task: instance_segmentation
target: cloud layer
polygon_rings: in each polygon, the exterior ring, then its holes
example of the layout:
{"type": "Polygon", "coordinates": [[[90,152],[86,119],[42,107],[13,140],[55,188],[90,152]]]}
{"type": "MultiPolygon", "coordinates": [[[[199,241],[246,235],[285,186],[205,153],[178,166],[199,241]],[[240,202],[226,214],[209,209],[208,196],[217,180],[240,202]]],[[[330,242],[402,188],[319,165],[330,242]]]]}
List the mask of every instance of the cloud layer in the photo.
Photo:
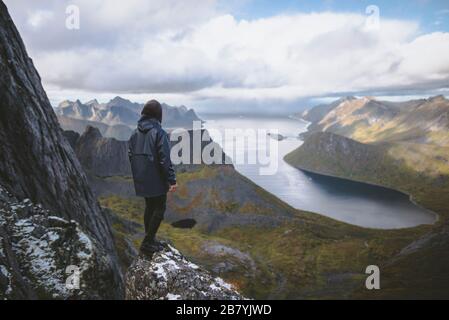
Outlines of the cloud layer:
{"type": "Polygon", "coordinates": [[[180,95],[190,100],[215,99],[274,99],[291,101],[299,98],[346,92],[407,89],[414,90],[448,87],[449,71],[449,33],[422,34],[416,22],[380,18],[379,28],[368,28],[366,16],[356,14],[331,12],[283,15],[248,21],[235,19],[232,15],[221,10],[219,4],[212,0],[166,1],[115,0],[39,1],[10,0],[6,2],[21,32],[46,85],[56,88],[101,93],[153,93],[180,95]],[[65,9],[69,3],[80,7],[80,30],[65,29],[65,9]]]}

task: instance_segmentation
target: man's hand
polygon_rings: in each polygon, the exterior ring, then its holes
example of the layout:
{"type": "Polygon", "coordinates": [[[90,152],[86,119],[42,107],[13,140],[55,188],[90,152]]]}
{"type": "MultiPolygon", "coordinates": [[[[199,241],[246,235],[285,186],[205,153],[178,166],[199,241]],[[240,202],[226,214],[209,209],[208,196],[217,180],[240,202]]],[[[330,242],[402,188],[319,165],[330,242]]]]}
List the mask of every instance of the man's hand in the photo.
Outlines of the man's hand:
{"type": "Polygon", "coordinates": [[[170,185],[169,190],[169,192],[175,192],[177,188],[177,184],[173,184],[175,185],[170,185]]]}

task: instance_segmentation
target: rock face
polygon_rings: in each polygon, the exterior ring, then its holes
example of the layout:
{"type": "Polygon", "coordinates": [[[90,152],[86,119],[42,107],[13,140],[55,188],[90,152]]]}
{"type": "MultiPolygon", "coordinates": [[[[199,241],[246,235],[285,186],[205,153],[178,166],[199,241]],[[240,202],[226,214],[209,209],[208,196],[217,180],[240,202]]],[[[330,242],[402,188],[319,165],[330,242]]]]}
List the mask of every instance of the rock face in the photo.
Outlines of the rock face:
{"type": "MultiPolygon", "coordinates": [[[[107,218],[101,210],[90,188],[81,166],[68,142],[63,135],[54,112],[43,88],[38,74],[27,54],[25,47],[4,3],[0,1],[0,185],[17,199],[30,199],[31,202],[40,204],[55,215],[67,221],[75,220],[89,239],[98,245],[92,250],[98,249],[98,258],[105,260],[105,268],[111,277],[99,287],[108,286],[100,295],[111,298],[122,296],[121,274],[118,268],[111,230],[107,218]]],[[[14,269],[14,260],[20,261],[20,257],[14,257],[15,251],[9,251],[13,256],[9,256],[10,265],[3,265],[6,270],[14,269]]],[[[9,239],[8,232],[3,231],[4,235],[0,241],[4,243],[15,243],[15,239],[9,239]]],[[[30,245],[27,251],[40,250],[30,245]]],[[[18,273],[25,272],[21,268],[14,270],[18,273]]],[[[24,291],[18,290],[16,298],[24,291]]],[[[36,213],[30,212],[30,219],[36,213]]],[[[66,259],[68,264],[72,259],[66,259]]],[[[40,220],[39,224],[46,224],[40,220]]]]}
{"type": "Polygon", "coordinates": [[[79,223],[73,220],[69,221],[53,215],[50,211],[45,209],[40,205],[33,204],[29,199],[18,200],[0,186],[0,299],[34,299],[38,298],[51,299],[98,299],[109,296],[105,293],[111,289],[109,281],[114,278],[114,270],[110,268],[110,262],[107,258],[108,254],[98,241],[84,233],[79,223]],[[79,289],[67,287],[66,283],[68,276],[72,273],[66,273],[66,268],[71,265],[77,266],[80,273],[79,289]]]}
{"type": "Polygon", "coordinates": [[[75,150],[79,160],[86,171],[102,177],[109,176],[124,176],[131,175],[131,169],[128,157],[128,143],[124,141],[119,141],[113,138],[103,138],[98,128],[88,126],[83,134],[76,140],[75,150]]]}
{"type": "Polygon", "coordinates": [[[209,272],[190,262],[175,249],[169,245],[165,245],[163,250],[155,254],[151,261],[145,258],[141,257],[136,258],[128,270],[126,276],[126,298],[132,300],[153,300],[157,299],[178,300],[210,300],[214,299],[225,300],[239,300],[244,299],[231,285],[225,282],[220,278],[212,276],[209,272]]]}
{"type": "Polygon", "coordinates": [[[80,136],[80,134],[74,131],[68,130],[67,131],[63,131],[63,134],[69,143],[72,147],[74,149],[75,149],[77,142],[80,136]]]}

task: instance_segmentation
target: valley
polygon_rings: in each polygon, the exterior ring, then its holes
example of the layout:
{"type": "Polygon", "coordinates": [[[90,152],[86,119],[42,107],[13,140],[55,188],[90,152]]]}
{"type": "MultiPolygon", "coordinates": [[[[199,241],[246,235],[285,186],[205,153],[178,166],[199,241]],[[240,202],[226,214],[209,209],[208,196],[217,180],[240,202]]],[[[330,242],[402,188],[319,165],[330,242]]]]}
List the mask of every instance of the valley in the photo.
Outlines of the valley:
{"type": "MultiPolygon", "coordinates": [[[[445,32],[426,33],[422,26],[385,16],[382,30],[370,33],[360,29],[364,18],[353,8],[349,12],[303,13],[283,6],[285,13],[244,19],[225,9],[209,8],[194,15],[183,7],[107,7],[107,1],[97,6],[96,14],[87,14],[88,2],[83,4],[82,29],[63,27],[61,4],[19,4],[8,0],[8,7],[0,0],[0,300],[27,300],[218,299],[449,299],[449,100],[442,93],[447,92],[445,60],[431,52],[437,48],[443,57],[449,47],[445,32]],[[157,235],[160,241],[154,255],[138,254],[144,235],[145,199],[135,196],[127,142],[141,116],[143,104],[122,97],[139,100],[162,99],[162,125],[173,139],[182,128],[189,150],[196,149],[203,157],[177,149],[178,139],[169,142],[176,162],[177,191],[168,193],[166,214],[157,235]],[[397,102],[371,97],[348,96],[304,110],[304,104],[334,95],[384,92],[403,94],[408,90],[429,93],[426,98],[397,102]],[[380,269],[381,290],[367,290],[368,265],[380,269]],[[420,46],[429,51],[433,59],[428,65],[420,64],[420,46]],[[256,136],[264,143],[237,141],[246,134],[256,136]],[[219,30],[232,30],[221,37],[210,38],[219,30]],[[295,27],[304,34],[282,33],[295,27]],[[319,25],[312,33],[305,32],[308,26],[319,25]],[[49,102],[70,98],[56,106],[49,102]],[[43,72],[42,80],[33,59],[43,72]],[[211,137],[194,141],[193,137],[211,137]]],[[[163,152],[149,156],[146,148],[134,153],[143,165],[169,152],[166,143],[163,152]]],[[[160,104],[154,102],[146,105],[144,115],[160,119],[160,104]]],[[[146,141],[159,141],[160,132],[146,141]]]]}
{"type": "MultiPolygon", "coordinates": [[[[176,166],[179,188],[177,192],[169,195],[166,219],[161,228],[158,236],[169,241],[190,259],[233,284],[246,296],[256,298],[291,299],[352,297],[354,293],[363,288],[365,276],[364,269],[368,264],[380,264],[392,257],[415,239],[429,230],[428,226],[399,230],[374,230],[361,228],[333,220],[314,213],[294,209],[237,172],[232,165],[209,165],[201,164],[176,166]],[[192,228],[175,228],[173,224],[188,219],[196,221],[192,228]]],[[[122,149],[117,145],[126,143],[102,137],[97,130],[87,129],[83,136],[79,137],[74,147],[88,175],[88,179],[102,206],[108,209],[122,268],[126,269],[133,259],[143,237],[143,219],[144,201],[134,196],[133,182],[126,170],[118,175],[120,164],[109,167],[110,172],[104,172],[91,164],[99,163],[96,157],[113,156],[114,152],[96,154],[99,147],[108,145],[107,150],[122,149]]],[[[101,163],[116,163],[103,157],[101,163]]]]}
{"type": "MultiPolygon", "coordinates": [[[[189,165],[181,164],[176,167],[180,187],[177,193],[169,195],[166,217],[159,234],[161,238],[170,242],[190,259],[233,284],[246,296],[257,298],[292,299],[308,298],[401,297],[406,292],[413,297],[420,297],[429,293],[415,291],[401,282],[395,282],[397,275],[393,270],[400,265],[399,273],[410,277],[422,267],[414,264],[412,256],[421,250],[425,239],[441,226],[442,218],[433,226],[434,214],[429,211],[429,219],[414,224],[425,224],[411,228],[394,230],[365,229],[293,207],[274,196],[243,175],[246,170],[234,165],[206,164],[189,165]],[[364,268],[372,263],[386,269],[385,281],[391,288],[380,293],[364,291],[364,268]]],[[[322,133],[313,122],[303,134],[306,138],[304,145],[290,133],[281,133],[286,138],[279,142],[302,147],[286,156],[286,162],[309,171],[389,187],[412,195],[415,202],[439,215],[444,215],[445,198],[441,197],[446,184],[439,171],[445,165],[443,147],[431,144],[418,144],[409,140],[399,143],[390,142],[364,144],[327,131],[322,133]],[[411,166],[424,168],[436,176],[443,189],[430,189],[437,195],[431,199],[427,193],[422,193],[434,180],[415,173],[403,164],[407,161],[415,161],[411,166]],[[392,149],[405,158],[403,160],[388,157],[392,149]],[[428,155],[431,150],[436,161],[422,161],[421,154],[428,160],[428,155]],[[406,156],[414,150],[415,157],[406,156]]],[[[126,142],[104,137],[99,129],[88,127],[82,135],[65,132],[86,172],[91,187],[111,219],[122,268],[126,269],[135,257],[143,235],[142,214],[145,202],[135,196],[126,153],[126,142]]],[[[322,182],[323,178],[316,176],[310,179],[322,188],[330,182],[322,182]]],[[[394,193],[387,191],[375,201],[384,201],[394,193]]],[[[404,213],[410,214],[412,208],[404,208],[404,213]]],[[[391,218],[386,215],[386,220],[376,220],[381,224],[391,218]]],[[[446,282],[439,279],[438,289],[446,282]]],[[[434,254],[438,249],[432,248],[429,254],[434,254]]],[[[210,126],[206,117],[206,129],[210,126]]],[[[337,208],[334,203],[328,209],[337,208]]],[[[440,266],[446,260],[439,259],[440,266]]],[[[227,158],[224,151],[221,158],[227,158]]],[[[345,205],[352,203],[346,200],[345,205]]]]}
{"type": "Polygon", "coordinates": [[[344,99],[325,108],[326,112],[322,114],[323,106],[316,111],[312,109],[303,114],[306,118],[313,115],[313,121],[305,135],[305,141],[303,145],[286,156],[285,160],[296,168],[317,173],[380,185],[396,189],[408,194],[418,204],[438,214],[440,218],[428,231],[406,247],[386,263],[387,281],[389,288],[378,293],[378,297],[393,297],[399,293],[408,298],[417,296],[430,297],[435,293],[445,296],[448,279],[443,270],[448,269],[449,263],[447,255],[449,231],[448,222],[449,167],[447,143],[449,135],[447,120],[449,107],[449,101],[442,96],[400,103],[388,103],[369,98],[354,98],[344,99]]]}

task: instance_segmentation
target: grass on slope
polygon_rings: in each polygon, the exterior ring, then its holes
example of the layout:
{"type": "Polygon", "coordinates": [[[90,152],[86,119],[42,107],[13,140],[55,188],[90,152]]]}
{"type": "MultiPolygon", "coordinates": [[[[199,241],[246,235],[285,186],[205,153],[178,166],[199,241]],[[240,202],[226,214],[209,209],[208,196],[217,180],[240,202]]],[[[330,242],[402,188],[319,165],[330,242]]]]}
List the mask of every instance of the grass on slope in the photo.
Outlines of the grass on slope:
{"type": "MultiPolygon", "coordinates": [[[[425,231],[426,227],[407,230],[385,231],[368,230],[341,223],[318,215],[298,211],[296,217],[278,227],[237,226],[225,228],[213,233],[208,233],[200,228],[186,229],[177,229],[164,222],[159,232],[159,237],[169,240],[184,254],[193,261],[211,270],[223,264],[229,266],[223,271],[219,272],[220,276],[233,283],[246,295],[253,298],[293,299],[298,298],[339,298],[348,297],[355,288],[362,288],[365,279],[364,270],[368,264],[380,264],[425,231]],[[216,255],[208,253],[205,247],[211,243],[217,243],[240,251],[249,255],[254,262],[255,268],[231,255],[216,255]]],[[[108,207],[125,220],[136,222],[142,224],[144,203],[141,199],[112,196],[100,198],[102,206],[108,207]]],[[[127,234],[119,224],[113,224],[119,243],[124,243],[126,237],[130,239],[134,246],[138,247],[143,236],[140,229],[137,234],[127,234]]]]}
{"type": "MultiPolygon", "coordinates": [[[[318,137],[326,139],[323,133],[313,133],[304,145],[286,156],[285,160],[292,165],[302,169],[363,182],[368,182],[394,188],[410,194],[417,203],[439,214],[439,220],[434,226],[428,226],[426,235],[417,234],[415,239],[416,251],[406,255],[401,255],[390,260],[383,269],[383,286],[382,290],[368,294],[360,289],[354,297],[399,298],[439,298],[448,296],[449,277],[447,271],[449,260],[447,253],[449,246],[447,227],[449,215],[449,165],[447,148],[437,146],[411,143],[395,143],[372,145],[361,145],[356,148],[359,152],[352,150],[347,154],[343,153],[344,148],[319,148],[320,144],[326,146],[322,141],[313,141],[318,137]],[[426,243],[421,239],[435,239],[426,243]],[[329,149],[337,152],[329,153],[329,149]]],[[[347,138],[339,137],[342,141],[347,138]]]]}

